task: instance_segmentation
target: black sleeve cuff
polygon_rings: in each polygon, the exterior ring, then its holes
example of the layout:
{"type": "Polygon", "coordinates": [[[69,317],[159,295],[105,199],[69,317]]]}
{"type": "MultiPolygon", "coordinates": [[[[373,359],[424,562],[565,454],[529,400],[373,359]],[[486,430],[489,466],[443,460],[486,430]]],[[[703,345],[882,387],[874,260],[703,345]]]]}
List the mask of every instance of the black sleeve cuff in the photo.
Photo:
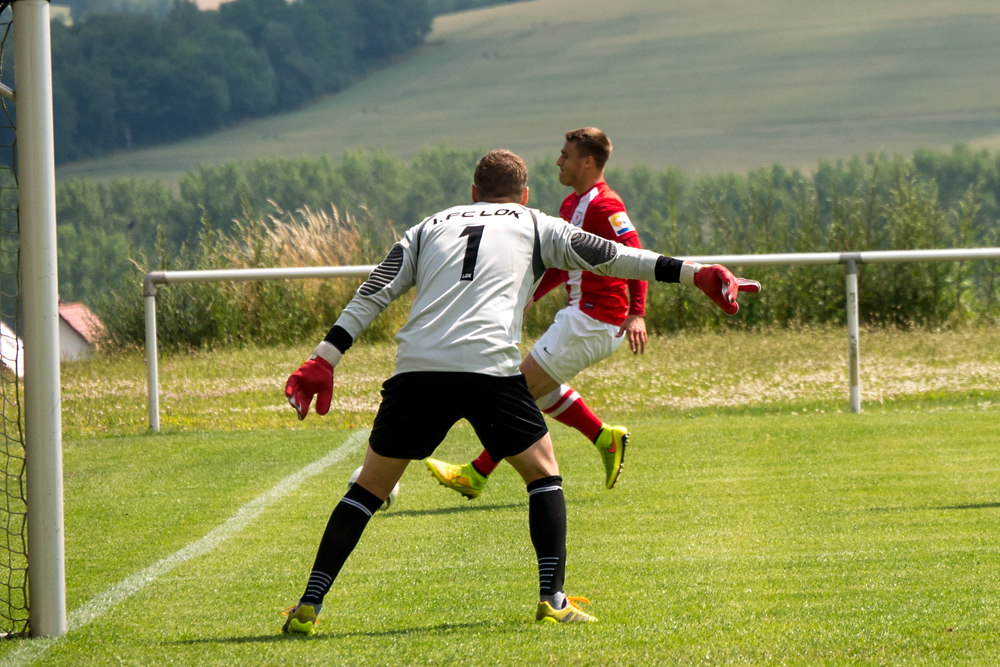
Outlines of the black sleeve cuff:
{"type": "Polygon", "coordinates": [[[657,282],[678,283],[680,279],[680,273],[683,262],[678,259],[661,255],[656,261],[655,270],[655,278],[657,282]]]}
{"type": "Polygon", "coordinates": [[[334,325],[323,340],[332,344],[343,354],[353,345],[353,339],[347,331],[338,325],[334,325]]]}

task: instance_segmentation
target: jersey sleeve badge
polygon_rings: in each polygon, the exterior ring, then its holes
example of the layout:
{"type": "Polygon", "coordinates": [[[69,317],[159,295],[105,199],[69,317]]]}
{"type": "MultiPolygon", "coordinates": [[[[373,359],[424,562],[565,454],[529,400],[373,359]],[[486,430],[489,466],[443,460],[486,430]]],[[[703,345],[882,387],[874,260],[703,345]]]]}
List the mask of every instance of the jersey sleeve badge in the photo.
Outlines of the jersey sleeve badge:
{"type": "Polygon", "coordinates": [[[617,237],[619,237],[629,232],[634,232],[635,229],[626,212],[621,211],[609,217],[609,221],[617,237]]]}

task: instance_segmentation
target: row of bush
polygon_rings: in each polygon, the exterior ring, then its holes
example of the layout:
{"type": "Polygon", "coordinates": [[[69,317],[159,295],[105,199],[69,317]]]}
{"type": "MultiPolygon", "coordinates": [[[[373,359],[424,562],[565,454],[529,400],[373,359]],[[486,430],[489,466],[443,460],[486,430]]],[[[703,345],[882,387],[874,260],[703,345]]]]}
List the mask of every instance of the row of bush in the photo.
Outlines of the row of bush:
{"type": "Polygon", "coordinates": [[[70,26],[52,24],[53,99],[56,161],[60,162],[203,134],[243,119],[295,108],[321,95],[342,89],[361,72],[420,45],[430,30],[432,16],[426,0],[232,0],[211,11],[200,11],[192,1],[176,0],[164,18],[142,13],[92,14],[70,26]]]}
{"type": "MultiPolygon", "coordinates": [[[[185,176],[179,198],[159,186],[128,179],[106,186],[74,180],[59,187],[61,286],[92,285],[83,297],[97,308],[115,345],[142,344],[142,313],[139,282],[147,270],[377,262],[403,230],[436,210],[468,200],[472,167],[482,151],[440,147],[421,151],[409,165],[385,153],[349,152],[339,165],[327,159],[269,159],[202,168],[185,176]],[[87,270],[85,256],[103,242],[104,254],[93,254],[95,266],[87,270]],[[131,264],[122,248],[132,243],[131,264]],[[198,235],[175,241],[192,228],[198,235]],[[324,227],[312,218],[334,220],[324,227]],[[96,275],[110,277],[99,287],[96,275]]],[[[844,251],[999,246],[1000,158],[958,147],[949,153],[919,152],[911,159],[875,155],[836,163],[821,161],[812,175],[776,166],[738,174],[689,178],[677,168],[656,172],[646,167],[608,170],[608,183],[622,195],[646,247],[671,255],[844,251]]],[[[343,282],[176,286],[161,289],[159,323],[164,344],[186,346],[288,341],[290,337],[322,334],[358,284],[343,282]]],[[[861,319],[868,324],[941,327],[996,321],[1000,313],[997,261],[862,265],[859,273],[861,319]]],[[[738,317],[726,318],[697,292],[675,286],[651,286],[647,324],[657,334],[684,328],[782,326],[845,321],[845,292],[842,266],[757,268],[741,271],[765,284],[762,295],[747,299],[738,317]]],[[[554,213],[565,194],[552,158],[536,162],[529,177],[533,205],[554,213]]],[[[565,297],[557,293],[529,312],[528,334],[541,332],[565,297]]],[[[405,304],[388,313],[372,336],[389,336],[405,315],[405,304]]]]}

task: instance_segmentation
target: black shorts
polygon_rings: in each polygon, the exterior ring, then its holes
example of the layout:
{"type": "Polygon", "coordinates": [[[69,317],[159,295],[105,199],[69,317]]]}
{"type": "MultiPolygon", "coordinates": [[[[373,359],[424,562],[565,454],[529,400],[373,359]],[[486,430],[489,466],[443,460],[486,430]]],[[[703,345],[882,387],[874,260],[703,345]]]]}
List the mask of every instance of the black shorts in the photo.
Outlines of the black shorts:
{"type": "Polygon", "coordinates": [[[396,375],[383,383],[382,402],[376,415],[369,442],[374,452],[385,457],[416,460],[428,457],[444,439],[450,428],[462,417],[468,420],[491,458],[497,462],[526,450],[548,432],[544,418],[529,391],[523,375],[499,377],[476,373],[446,372],[410,372],[396,375]]]}

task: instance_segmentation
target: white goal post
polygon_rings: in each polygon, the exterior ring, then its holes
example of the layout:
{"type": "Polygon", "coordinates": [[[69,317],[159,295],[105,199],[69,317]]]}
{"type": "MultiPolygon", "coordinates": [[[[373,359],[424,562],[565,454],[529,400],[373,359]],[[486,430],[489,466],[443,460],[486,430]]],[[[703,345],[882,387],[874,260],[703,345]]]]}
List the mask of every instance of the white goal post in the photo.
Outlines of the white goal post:
{"type": "MultiPolygon", "coordinates": [[[[991,260],[1000,259],[1000,248],[978,248],[856,252],[858,253],[803,253],[740,255],[678,256],[681,260],[732,266],[799,266],[844,264],[846,280],[848,340],[848,369],[851,413],[861,413],[860,362],[857,269],[858,264],[991,260]]],[[[148,393],[148,418],[150,431],[159,432],[159,400],[156,321],[156,300],[157,286],[181,283],[343,277],[366,277],[375,266],[334,267],[185,271],[159,271],[146,274],[143,283],[143,295],[145,304],[146,358],[148,393]]]]}
{"type": "Polygon", "coordinates": [[[18,197],[23,304],[25,457],[27,524],[27,551],[29,575],[29,632],[34,636],[59,636],[66,632],[61,424],[60,361],[58,330],[58,293],[56,236],[56,215],[49,1],[43,0],[18,0],[12,3],[15,58],[15,91],[18,197]]]}

